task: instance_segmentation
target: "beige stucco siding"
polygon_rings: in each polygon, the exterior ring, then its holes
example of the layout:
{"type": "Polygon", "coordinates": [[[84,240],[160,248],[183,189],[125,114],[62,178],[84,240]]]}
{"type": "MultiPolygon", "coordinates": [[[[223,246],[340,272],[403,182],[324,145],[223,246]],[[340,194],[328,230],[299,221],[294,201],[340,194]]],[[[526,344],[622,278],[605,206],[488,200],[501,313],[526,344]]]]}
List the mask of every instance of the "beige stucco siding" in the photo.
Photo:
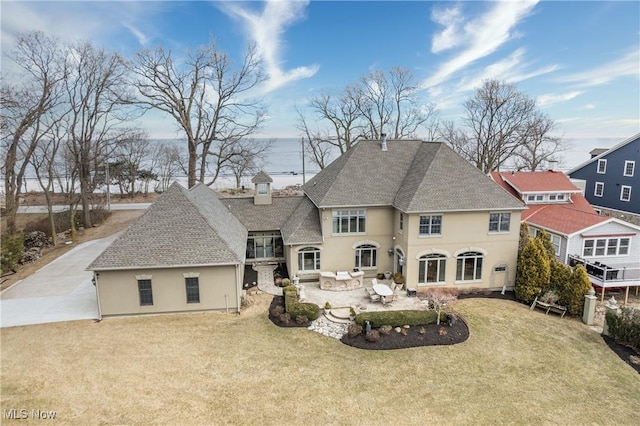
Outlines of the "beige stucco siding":
{"type": "Polygon", "coordinates": [[[488,231],[489,223],[489,212],[464,212],[442,213],[442,231],[440,236],[419,236],[419,214],[409,215],[408,222],[405,214],[405,228],[402,235],[398,235],[396,240],[403,243],[406,256],[405,274],[408,285],[413,286],[418,286],[419,259],[423,254],[438,253],[446,256],[446,265],[445,284],[426,284],[426,286],[443,286],[461,288],[502,288],[503,284],[512,287],[515,280],[515,274],[519,234],[520,212],[515,210],[511,215],[509,232],[492,233],[488,231]],[[456,255],[466,251],[480,252],[484,254],[481,280],[467,281],[456,281],[456,255]],[[507,265],[507,272],[494,272],[494,268],[501,265],[507,265]]]}
{"type": "Polygon", "coordinates": [[[321,256],[321,267],[323,271],[352,270],[355,266],[355,246],[362,244],[371,244],[378,247],[377,258],[377,268],[369,270],[364,268],[365,276],[375,276],[376,271],[392,270],[393,258],[387,254],[387,250],[393,246],[392,238],[394,211],[393,207],[371,207],[364,209],[366,213],[366,224],[364,233],[352,234],[333,234],[332,209],[321,210],[321,215],[323,234],[325,239],[321,256]]]}
{"type": "Polygon", "coordinates": [[[237,311],[239,307],[239,278],[235,272],[243,269],[232,266],[219,266],[183,268],[106,271],[98,271],[97,276],[97,287],[101,316],[207,310],[224,310],[237,311]],[[197,274],[199,279],[200,303],[186,303],[185,274],[197,274]],[[137,277],[150,277],[152,283],[153,305],[141,306],[139,297],[137,277]]]}

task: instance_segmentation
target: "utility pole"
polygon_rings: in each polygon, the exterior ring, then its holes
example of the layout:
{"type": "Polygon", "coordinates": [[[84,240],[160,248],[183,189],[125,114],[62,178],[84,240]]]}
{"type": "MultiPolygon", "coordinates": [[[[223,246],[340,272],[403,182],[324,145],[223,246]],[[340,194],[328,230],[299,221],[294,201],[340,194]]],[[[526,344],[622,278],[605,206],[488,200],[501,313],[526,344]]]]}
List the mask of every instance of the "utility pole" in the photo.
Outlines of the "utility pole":
{"type": "Polygon", "coordinates": [[[303,186],[306,182],[305,171],[305,156],[304,151],[305,153],[304,146],[304,137],[301,137],[301,141],[302,161],[302,168],[303,182],[303,186]]]}
{"type": "Polygon", "coordinates": [[[107,158],[106,165],[106,176],[105,174],[107,189],[107,211],[111,211],[110,200],[110,186],[109,167],[109,161],[107,158]]]}

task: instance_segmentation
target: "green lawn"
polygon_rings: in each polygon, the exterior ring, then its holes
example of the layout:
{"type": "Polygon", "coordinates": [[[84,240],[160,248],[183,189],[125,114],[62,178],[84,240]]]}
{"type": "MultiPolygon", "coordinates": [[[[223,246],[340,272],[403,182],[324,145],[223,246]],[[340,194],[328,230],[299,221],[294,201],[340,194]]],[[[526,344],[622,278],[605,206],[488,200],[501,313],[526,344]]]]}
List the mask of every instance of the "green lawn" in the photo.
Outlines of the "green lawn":
{"type": "Polygon", "coordinates": [[[454,305],[470,326],[470,339],[460,345],[387,351],[364,351],[345,346],[338,341],[303,329],[285,329],[274,326],[265,316],[270,298],[265,295],[248,311],[239,316],[212,313],[107,319],[98,324],[88,321],[2,329],[1,409],[56,410],[58,422],[78,424],[353,424],[640,424],[640,375],[610,351],[599,335],[577,321],[532,311],[514,302],[484,299],[459,300],[454,305]]]}

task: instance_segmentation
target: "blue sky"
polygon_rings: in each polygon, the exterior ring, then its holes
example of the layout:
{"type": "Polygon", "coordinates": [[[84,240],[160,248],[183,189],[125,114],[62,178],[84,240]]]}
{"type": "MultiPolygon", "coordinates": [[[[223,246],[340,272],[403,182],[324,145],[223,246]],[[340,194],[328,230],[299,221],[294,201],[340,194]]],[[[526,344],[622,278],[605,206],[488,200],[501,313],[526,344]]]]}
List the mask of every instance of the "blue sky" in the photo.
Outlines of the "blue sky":
{"type": "MultiPolygon", "coordinates": [[[[339,91],[373,69],[387,70],[395,65],[411,69],[422,88],[421,97],[437,106],[443,119],[458,121],[462,113],[461,106],[483,79],[496,78],[516,84],[520,90],[537,100],[540,108],[558,122],[560,135],[569,140],[595,141],[600,137],[617,143],[640,131],[640,1],[545,1],[525,0],[506,2],[357,1],[225,2],[194,1],[68,2],[3,1],[0,5],[2,53],[10,48],[12,34],[35,29],[66,39],[88,39],[103,47],[131,56],[140,48],[162,45],[178,53],[205,43],[213,36],[223,50],[236,58],[248,43],[256,42],[262,53],[270,78],[261,90],[269,109],[269,118],[260,136],[297,137],[295,106],[304,107],[309,97],[322,91],[339,91]]],[[[169,119],[151,113],[140,122],[152,137],[176,137],[175,128],[169,119]]]]}

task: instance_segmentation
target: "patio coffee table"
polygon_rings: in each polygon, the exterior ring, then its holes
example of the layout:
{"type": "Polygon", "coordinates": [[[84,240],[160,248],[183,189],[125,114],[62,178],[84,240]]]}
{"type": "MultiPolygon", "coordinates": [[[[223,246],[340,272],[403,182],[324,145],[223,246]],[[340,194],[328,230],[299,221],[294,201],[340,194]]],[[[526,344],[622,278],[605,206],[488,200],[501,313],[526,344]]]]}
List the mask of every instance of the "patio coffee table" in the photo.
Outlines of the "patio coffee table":
{"type": "Polygon", "coordinates": [[[384,305],[385,303],[386,305],[386,297],[391,296],[393,295],[393,291],[386,285],[382,284],[377,284],[372,287],[375,293],[382,297],[381,298],[384,305]]]}

